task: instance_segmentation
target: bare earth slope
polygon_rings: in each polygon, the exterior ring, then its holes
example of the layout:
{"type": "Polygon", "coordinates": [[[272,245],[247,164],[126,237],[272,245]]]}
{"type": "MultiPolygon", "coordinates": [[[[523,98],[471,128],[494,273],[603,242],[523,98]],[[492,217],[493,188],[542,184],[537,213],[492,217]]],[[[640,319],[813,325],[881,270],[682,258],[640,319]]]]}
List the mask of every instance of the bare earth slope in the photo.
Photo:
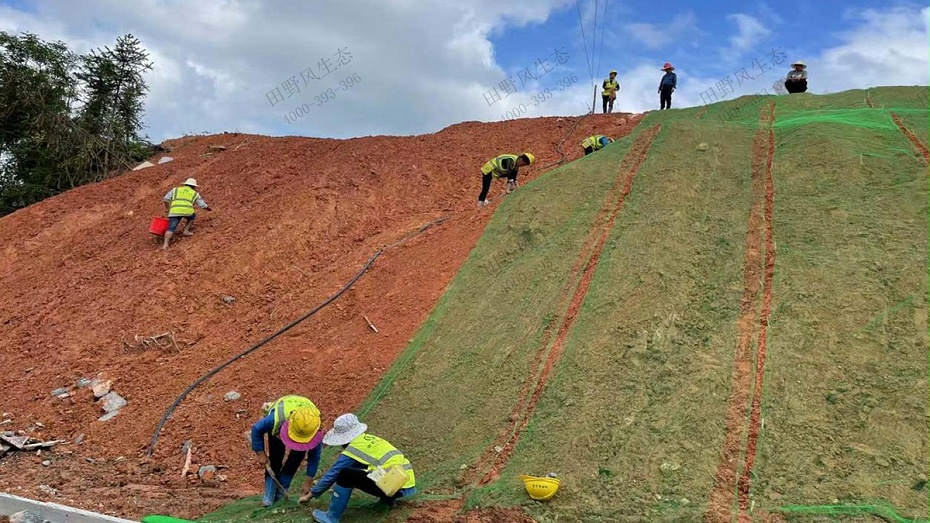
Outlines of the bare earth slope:
{"type": "MultiPolygon", "coordinates": [[[[261,474],[243,439],[262,403],[288,393],[303,393],[318,402],[328,423],[341,412],[355,408],[421,324],[477,240],[493,209],[476,211],[480,165],[490,157],[507,152],[533,151],[538,162],[522,176],[524,184],[562,158],[555,148],[564,139],[565,161],[581,157],[580,141],[589,134],[626,135],[641,117],[616,114],[586,117],[573,129],[576,118],[538,118],[499,123],[462,123],[431,135],[351,139],[274,138],[231,134],[171,140],[174,161],[69,192],[0,219],[0,365],[4,375],[0,412],[13,421],[0,430],[28,430],[37,438],[71,440],[40,456],[21,453],[0,458],[0,490],[130,517],[155,512],[194,517],[236,497],[258,493],[261,474]],[[376,250],[444,215],[453,218],[384,254],[361,282],[326,310],[229,368],[193,393],[169,420],[152,460],[143,458],[145,447],[163,410],[191,381],[305,312],[339,289],[376,250]],[[214,212],[199,211],[194,237],[178,240],[166,254],[146,230],[151,217],[162,214],[161,195],[188,176],[196,178],[214,212]],[[113,389],[129,401],[117,417],[104,423],[96,420],[103,413],[89,389],[72,387],[79,378],[100,374],[113,380],[113,389]],[[185,439],[193,440],[193,467],[218,464],[223,482],[180,478],[185,439]],[[140,348],[135,336],[150,336],[173,331],[179,348],[140,348]],[[58,387],[70,387],[74,395],[62,400],[49,395],[58,387]],[[239,401],[224,402],[223,395],[231,389],[243,394],[239,401]],[[377,327],[378,334],[368,328],[364,315],[377,327]]],[[[503,183],[496,183],[491,194],[500,195],[503,183]]]]}

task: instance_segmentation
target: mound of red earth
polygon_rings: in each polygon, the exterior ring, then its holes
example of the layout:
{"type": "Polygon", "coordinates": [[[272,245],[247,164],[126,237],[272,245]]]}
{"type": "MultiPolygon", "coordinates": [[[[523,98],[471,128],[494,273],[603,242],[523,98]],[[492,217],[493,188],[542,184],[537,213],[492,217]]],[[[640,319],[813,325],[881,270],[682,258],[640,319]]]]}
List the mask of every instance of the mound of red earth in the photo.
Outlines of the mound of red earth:
{"type": "MultiPolygon", "coordinates": [[[[0,366],[4,375],[0,409],[9,420],[0,430],[25,431],[36,439],[70,441],[38,454],[20,452],[0,458],[0,491],[130,517],[158,512],[194,518],[234,499],[259,493],[262,473],[244,438],[264,403],[293,392],[313,398],[324,414],[324,425],[360,403],[427,316],[481,234],[495,207],[476,209],[482,163],[500,153],[531,151],[538,162],[520,174],[526,182],[563,159],[556,147],[561,143],[567,162],[582,156],[580,141],[589,134],[628,135],[641,116],[616,114],[571,118],[536,118],[497,123],[465,122],[426,136],[372,137],[343,140],[225,134],[167,141],[173,161],[76,189],[0,219],[0,326],[0,366]],[[192,381],[306,312],[342,287],[375,251],[442,217],[450,218],[398,246],[387,249],[358,284],[317,315],[234,364],[194,391],[170,417],[151,459],[144,452],[163,411],[192,381]],[[198,211],[194,237],[178,239],[167,252],[147,230],[152,217],[163,215],[162,195],[189,176],[197,179],[212,211],[198,211]],[[103,412],[89,387],[75,388],[76,381],[101,374],[128,403],[114,419],[98,421],[103,412]],[[181,478],[184,441],[192,440],[192,475],[181,478]],[[213,480],[202,481],[196,473],[202,464],[219,467],[213,480]],[[176,343],[153,344],[140,340],[171,332],[176,343]],[[52,397],[50,391],[68,387],[70,397],[52,397]],[[237,401],[223,401],[229,390],[242,394],[237,401]]],[[[493,185],[491,196],[501,195],[504,183],[493,185]]]]}

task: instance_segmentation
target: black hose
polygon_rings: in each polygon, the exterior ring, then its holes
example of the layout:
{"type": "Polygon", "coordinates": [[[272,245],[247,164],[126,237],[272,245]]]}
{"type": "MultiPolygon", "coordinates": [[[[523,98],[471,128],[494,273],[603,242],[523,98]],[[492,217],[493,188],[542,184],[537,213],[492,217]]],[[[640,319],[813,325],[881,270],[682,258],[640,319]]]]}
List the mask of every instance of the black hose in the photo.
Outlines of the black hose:
{"type": "Polygon", "coordinates": [[[151,456],[157,443],[161,430],[174,410],[186,397],[194,389],[239,359],[248,355],[315,314],[338,298],[350,288],[368,271],[375,261],[384,251],[380,248],[371,257],[363,267],[337,292],[307,313],[288,324],[243,352],[235,356],[219,366],[211,370],[186,388],[167,409],[157,426],[150,442],[147,455],[151,456]]]}

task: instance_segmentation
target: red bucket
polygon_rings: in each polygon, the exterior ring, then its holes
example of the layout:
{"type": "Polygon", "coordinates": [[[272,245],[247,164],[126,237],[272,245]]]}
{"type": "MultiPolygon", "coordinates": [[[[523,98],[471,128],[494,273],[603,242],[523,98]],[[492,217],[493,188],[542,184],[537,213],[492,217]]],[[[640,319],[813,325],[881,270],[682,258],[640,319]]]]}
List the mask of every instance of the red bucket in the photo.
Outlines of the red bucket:
{"type": "Polygon", "coordinates": [[[154,217],[151,222],[149,232],[158,236],[163,236],[167,230],[169,225],[169,220],[166,218],[158,217],[154,217]]]}

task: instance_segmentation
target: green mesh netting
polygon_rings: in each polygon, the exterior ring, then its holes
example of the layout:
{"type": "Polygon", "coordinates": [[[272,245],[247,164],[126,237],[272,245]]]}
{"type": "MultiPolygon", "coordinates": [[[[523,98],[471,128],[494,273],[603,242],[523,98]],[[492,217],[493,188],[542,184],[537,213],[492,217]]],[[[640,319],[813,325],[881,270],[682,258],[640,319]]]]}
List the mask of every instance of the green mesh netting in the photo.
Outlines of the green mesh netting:
{"type": "MultiPolygon", "coordinates": [[[[879,131],[887,131],[894,132],[899,131],[891,117],[889,110],[866,109],[815,110],[794,111],[787,114],[781,114],[776,120],[774,125],[776,129],[793,127],[817,123],[835,124],[861,127],[879,131]]],[[[905,108],[899,111],[910,111],[905,108]]]]}
{"type": "Polygon", "coordinates": [[[790,505],[779,507],[776,511],[788,513],[793,513],[811,515],[844,516],[866,515],[878,517],[894,523],[927,523],[927,519],[908,518],[900,515],[894,508],[888,505],[878,504],[861,504],[859,505],[818,505],[814,506],[796,505],[790,505]]]}
{"type": "Polygon", "coordinates": [[[161,515],[148,515],[141,518],[141,523],[195,523],[190,520],[188,520],[161,515]]]}

